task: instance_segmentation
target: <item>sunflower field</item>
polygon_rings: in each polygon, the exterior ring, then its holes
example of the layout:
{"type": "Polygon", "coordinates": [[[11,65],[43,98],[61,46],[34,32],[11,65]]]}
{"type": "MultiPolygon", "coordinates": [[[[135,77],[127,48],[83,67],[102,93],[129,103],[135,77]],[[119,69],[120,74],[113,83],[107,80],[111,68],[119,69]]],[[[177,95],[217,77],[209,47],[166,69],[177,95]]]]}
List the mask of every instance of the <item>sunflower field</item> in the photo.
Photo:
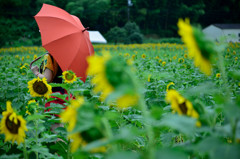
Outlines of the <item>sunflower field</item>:
{"type": "MultiPolygon", "coordinates": [[[[62,77],[64,82],[60,84],[54,83],[47,83],[46,79],[36,78],[29,67],[30,62],[43,54],[47,51],[41,47],[24,47],[4,48],[0,49],[0,139],[0,158],[48,158],[53,159],[57,158],[98,159],[176,159],[240,159],[240,78],[239,63],[240,47],[239,43],[214,42],[207,40],[199,29],[191,26],[188,20],[179,20],[178,25],[180,35],[184,44],[172,44],[168,43],[148,44],[116,45],[94,45],[95,54],[87,59],[89,65],[87,71],[88,77],[84,83],[71,70],[63,72],[62,77]],[[68,94],[52,93],[52,87],[63,87],[68,94]],[[61,99],[63,103],[52,103],[46,108],[45,104],[56,99],[61,99]]],[[[40,65],[41,60],[35,62],[40,65]]]]}

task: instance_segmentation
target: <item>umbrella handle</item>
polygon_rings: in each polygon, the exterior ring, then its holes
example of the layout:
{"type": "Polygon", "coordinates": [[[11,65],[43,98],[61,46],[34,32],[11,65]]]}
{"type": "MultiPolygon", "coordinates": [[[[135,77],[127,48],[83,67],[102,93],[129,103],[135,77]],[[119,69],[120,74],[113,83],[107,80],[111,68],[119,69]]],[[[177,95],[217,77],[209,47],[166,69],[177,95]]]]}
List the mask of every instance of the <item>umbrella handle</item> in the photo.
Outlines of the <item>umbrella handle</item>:
{"type": "Polygon", "coordinates": [[[31,70],[32,67],[32,64],[41,58],[45,55],[49,53],[47,53],[37,58],[31,62],[29,66],[31,70]]]}

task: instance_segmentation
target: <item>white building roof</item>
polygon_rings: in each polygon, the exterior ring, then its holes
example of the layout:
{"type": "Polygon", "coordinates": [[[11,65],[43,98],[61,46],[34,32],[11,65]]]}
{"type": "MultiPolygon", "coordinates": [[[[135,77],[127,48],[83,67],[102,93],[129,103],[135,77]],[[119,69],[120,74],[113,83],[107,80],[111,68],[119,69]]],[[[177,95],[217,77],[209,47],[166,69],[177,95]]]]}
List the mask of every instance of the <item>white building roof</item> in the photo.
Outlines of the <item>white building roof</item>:
{"type": "Polygon", "coordinates": [[[92,43],[107,43],[107,41],[102,35],[99,31],[89,31],[88,29],[90,40],[92,43]]]}

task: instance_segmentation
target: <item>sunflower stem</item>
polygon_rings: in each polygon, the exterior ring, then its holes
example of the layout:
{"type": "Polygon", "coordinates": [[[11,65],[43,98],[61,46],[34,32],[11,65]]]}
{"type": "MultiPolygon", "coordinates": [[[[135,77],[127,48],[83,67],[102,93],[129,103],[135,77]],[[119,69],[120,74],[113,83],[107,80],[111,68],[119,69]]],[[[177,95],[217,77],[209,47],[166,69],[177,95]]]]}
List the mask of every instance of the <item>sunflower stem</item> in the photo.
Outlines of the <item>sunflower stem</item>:
{"type": "MultiPolygon", "coordinates": [[[[38,125],[37,121],[39,120],[36,120],[35,124],[35,128],[36,130],[35,135],[36,145],[38,145],[38,125]]],[[[36,153],[36,159],[38,159],[38,152],[34,152],[36,153]]]]}
{"type": "Polygon", "coordinates": [[[26,142],[25,141],[23,142],[24,150],[23,148],[24,159],[28,159],[28,157],[26,147],[26,142]]]}
{"type": "Polygon", "coordinates": [[[148,121],[144,123],[144,124],[146,128],[148,140],[147,151],[148,159],[153,159],[154,157],[154,135],[152,127],[149,120],[150,120],[150,115],[149,111],[148,111],[144,100],[143,99],[145,98],[140,97],[140,99],[139,104],[142,111],[142,114],[144,118],[144,121],[148,121]]]}
{"type": "Polygon", "coordinates": [[[225,69],[224,59],[223,56],[220,51],[218,53],[217,51],[219,61],[218,62],[218,67],[222,75],[222,77],[224,84],[224,88],[226,93],[226,97],[228,97],[225,99],[229,99],[230,97],[230,91],[229,91],[227,83],[228,83],[227,77],[225,69]]]}
{"type": "MultiPolygon", "coordinates": [[[[106,118],[102,118],[102,121],[105,128],[107,137],[110,139],[114,138],[113,137],[113,135],[111,127],[108,120],[106,118]]],[[[117,148],[115,144],[113,147],[113,151],[116,152],[117,150],[117,148]]]]}
{"type": "Polygon", "coordinates": [[[137,81],[130,71],[128,69],[126,70],[125,70],[128,75],[131,79],[134,85],[134,87],[136,90],[139,94],[139,105],[142,112],[143,117],[145,122],[144,124],[146,128],[148,140],[147,151],[148,159],[153,159],[154,157],[154,134],[152,126],[150,122],[151,117],[149,112],[145,103],[144,96],[144,95],[139,93],[140,92],[142,92],[141,89],[141,85],[140,87],[137,81]]]}
{"type": "Polygon", "coordinates": [[[68,144],[67,155],[67,159],[71,159],[71,151],[70,153],[71,149],[70,144],[70,140],[68,140],[68,144]]]}
{"type": "Polygon", "coordinates": [[[238,119],[235,119],[232,124],[232,142],[235,143],[236,143],[236,133],[238,121],[238,119]]]}

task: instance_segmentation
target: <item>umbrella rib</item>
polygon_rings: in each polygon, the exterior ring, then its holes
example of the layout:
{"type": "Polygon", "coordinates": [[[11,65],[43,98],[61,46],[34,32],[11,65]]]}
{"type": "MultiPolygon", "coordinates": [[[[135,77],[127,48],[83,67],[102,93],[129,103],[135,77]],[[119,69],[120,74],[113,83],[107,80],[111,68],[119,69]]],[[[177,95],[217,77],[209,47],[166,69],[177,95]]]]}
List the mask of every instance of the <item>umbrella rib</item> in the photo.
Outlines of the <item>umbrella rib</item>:
{"type": "Polygon", "coordinates": [[[68,36],[72,36],[74,34],[81,33],[81,31],[76,31],[78,32],[74,32],[72,33],[59,38],[49,42],[48,43],[43,45],[43,47],[52,43],[61,39],[68,37],[68,36]]]}
{"type": "MultiPolygon", "coordinates": [[[[78,29],[79,29],[79,27],[77,23],[76,22],[72,23],[71,21],[68,21],[64,19],[58,17],[52,16],[38,16],[36,17],[35,15],[35,19],[40,18],[48,18],[59,19],[59,20],[67,22],[73,25],[78,29]]],[[[75,21],[74,18],[73,20],[75,21]]],[[[84,27],[83,26],[83,28],[84,28],[84,27]]]]}

